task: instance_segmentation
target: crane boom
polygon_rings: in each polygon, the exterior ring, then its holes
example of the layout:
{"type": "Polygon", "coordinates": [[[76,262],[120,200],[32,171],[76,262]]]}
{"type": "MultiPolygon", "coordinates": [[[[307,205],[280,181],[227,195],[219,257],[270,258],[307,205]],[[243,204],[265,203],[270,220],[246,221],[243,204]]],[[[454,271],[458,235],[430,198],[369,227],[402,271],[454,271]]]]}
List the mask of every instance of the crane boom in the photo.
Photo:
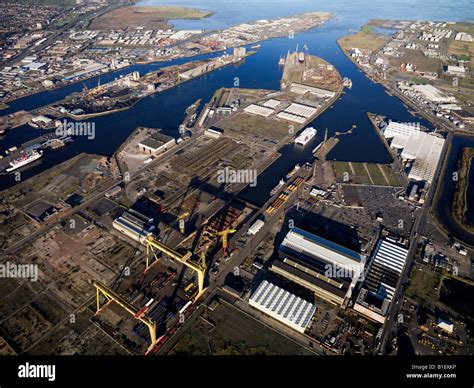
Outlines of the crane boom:
{"type": "Polygon", "coordinates": [[[114,301],[121,307],[137,319],[143,323],[148,327],[150,335],[151,341],[148,351],[150,351],[155,345],[157,341],[156,332],[156,322],[149,317],[145,315],[146,313],[139,309],[134,306],[117,293],[112,290],[99,281],[93,281],[93,284],[96,289],[97,306],[97,310],[96,315],[100,310],[100,293],[109,301],[114,301]]]}

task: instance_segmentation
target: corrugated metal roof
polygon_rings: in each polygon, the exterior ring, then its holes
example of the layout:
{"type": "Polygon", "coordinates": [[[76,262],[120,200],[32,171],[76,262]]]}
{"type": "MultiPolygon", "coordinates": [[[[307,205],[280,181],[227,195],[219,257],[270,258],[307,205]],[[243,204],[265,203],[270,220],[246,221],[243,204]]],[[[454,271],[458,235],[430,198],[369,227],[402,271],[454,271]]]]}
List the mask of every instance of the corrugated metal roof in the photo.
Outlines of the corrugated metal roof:
{"type": "Polygon", "coordinates": [[[304,332],[308,325],[316,309],[315,305],[265,280],[260,283],[260,284],[249,300],[250,305],[300,332],[304,332]]]}

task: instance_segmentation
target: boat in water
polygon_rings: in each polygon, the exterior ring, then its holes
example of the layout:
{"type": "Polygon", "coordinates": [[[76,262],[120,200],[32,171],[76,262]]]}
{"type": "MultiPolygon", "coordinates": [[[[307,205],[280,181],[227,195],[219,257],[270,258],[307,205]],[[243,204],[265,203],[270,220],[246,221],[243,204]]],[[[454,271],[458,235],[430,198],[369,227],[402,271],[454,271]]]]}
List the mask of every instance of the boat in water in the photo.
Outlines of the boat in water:
{"type": "Polygon", "coordinates": [[[285,184],[285,180],[282,178],[279,182],[277,186],[274,187],[270,193],[271,196],[275,195],[281,187],[285,184]]]}
{"type": "Polygon", "coordinates": [[[38,151],[34,150],[30,150],[28,151],[23,151],[18,158],[15,159],[9,163],[10,167],[6,169],[6,172],[11,172],[31,163],[38,159],[42,157],[43,153],[42,149],[38,151]]]}
{"type": "Polygon", "coordinates": [[[253,49],[257,49],[261,47],[261,45],[260,44],[256,44],[256,45],[250,47],[253,49]]]}
{"type": "Polygon", "coordinates": [[[299,164],[297,163],[293,169],[286,175],[286,179],[289,179],[290,178],[301,168],[299,164]]]}
{"type": "Polygon", "coordinates": [[[304,146],[317,134],[317,130],[313,127],[309,127],[305,129],[295,138],[295,144],[298,144],[304,146]]]}
{"type": "Polygon", "coordinates": [[[344,77],[343,82],[343,86],[349,89],[353,88],[352,87],[352,80],[347,77],[344,77]]]}

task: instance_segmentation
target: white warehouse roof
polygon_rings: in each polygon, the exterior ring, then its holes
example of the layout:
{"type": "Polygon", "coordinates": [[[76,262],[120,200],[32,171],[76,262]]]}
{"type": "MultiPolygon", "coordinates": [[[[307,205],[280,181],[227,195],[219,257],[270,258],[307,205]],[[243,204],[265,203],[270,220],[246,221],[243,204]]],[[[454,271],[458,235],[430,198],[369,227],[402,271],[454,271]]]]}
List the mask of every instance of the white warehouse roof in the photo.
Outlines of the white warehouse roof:
{"type": "Polygon", "coordinates": [[[402,150],[401,154],[402,158],[406,159],[415,160],[412,168],[408,176],[410,179],[426,181],[431,184],[438,161],[440,157],[445,139],[426,132],[420,131],[417,125],[401,123],[390,122],[384,131],[385,138],[391,139],[391,147],[402,150]]]}
{"type": "Polygon", "coordinates": [[[312,317],[316,309],[316,305],[309,302],[265,280],[260,283],[260,284],[249,300],[249,304],[253,307],[261,311],[275,319],[287,325],[297,331],[303,333],[309,325],[312,317]]]}
{"type": "Polygon", "coordinates": [[[313,107],[306,105],[296,103],[292,103],[286,110],[285,108],[285,112],[292,114],[293,114],[307,118],[311,117],[313,115],[317,112],[317,109],[313,107]]]}
{"type": "Polygon", "coordinates": [[[249,228],[248,233],[248,234],[253,235],[257,234],[260,231],[264,224],[264,221],[260,220],[255,221],[255,223],[249,228]]]}
{"type": "Polygon", "coordinates": [[[386,239],[380,239],[377,244],[376,249],[374,253],[374,261],[379,263],[391,269],[401,273],[408,253],[407,249],[393,243],[386,239]]]}
{"type": "Polygon", "coordinates": [[[262,104],[262,106],[274,109],[278,107],[281,103],[281,102],[275,99],[270,99],[268,100],[262,104]]]}
{"type": "Polygon", "coordinates": [[[443,92],[431,85],[414,85],[412,88],[424,96],[428,100],[435,103],[452,102],[456,102],[455,97],[443,92]]]}
{"type": "Polygon", "coordinates": [[[243,110],[246,112],[259,115],[266,117],[270,116],[274,111],[273,109],[257,105],[253,104],[252,104],[247,107],[243,110]]]}

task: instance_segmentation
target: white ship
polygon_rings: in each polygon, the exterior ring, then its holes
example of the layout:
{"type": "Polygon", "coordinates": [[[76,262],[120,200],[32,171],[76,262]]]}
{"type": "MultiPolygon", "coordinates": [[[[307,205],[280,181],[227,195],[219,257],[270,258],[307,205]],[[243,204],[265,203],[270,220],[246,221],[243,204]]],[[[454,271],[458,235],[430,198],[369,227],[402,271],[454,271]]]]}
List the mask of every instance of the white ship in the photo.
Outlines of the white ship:
{"type": "Polygon", "coordinates": [[[31,163],[36,160],[42,157],[43,153],[43,151],[38,151],[35,150],[31,151],[23,152],[20,156],[9,163],[11,167],[7,168],[6,171],[9,172],[13,171],[26,165],[31,163]]]}
{"type": "Polygon", "coordinates": [[[282,178],[279,182],[279,184],[273,188],[271,192],[270,193],[271,197],[272,196],[277,193],[280,188],[285,184],[285,180],[282,178]]]}
{"type": "Polygon", "coordinates": [[[295,143],[304,146],[317,134],[317,130],[316,129],[312,127],[308,127],[295,138],[295,143]]]}

